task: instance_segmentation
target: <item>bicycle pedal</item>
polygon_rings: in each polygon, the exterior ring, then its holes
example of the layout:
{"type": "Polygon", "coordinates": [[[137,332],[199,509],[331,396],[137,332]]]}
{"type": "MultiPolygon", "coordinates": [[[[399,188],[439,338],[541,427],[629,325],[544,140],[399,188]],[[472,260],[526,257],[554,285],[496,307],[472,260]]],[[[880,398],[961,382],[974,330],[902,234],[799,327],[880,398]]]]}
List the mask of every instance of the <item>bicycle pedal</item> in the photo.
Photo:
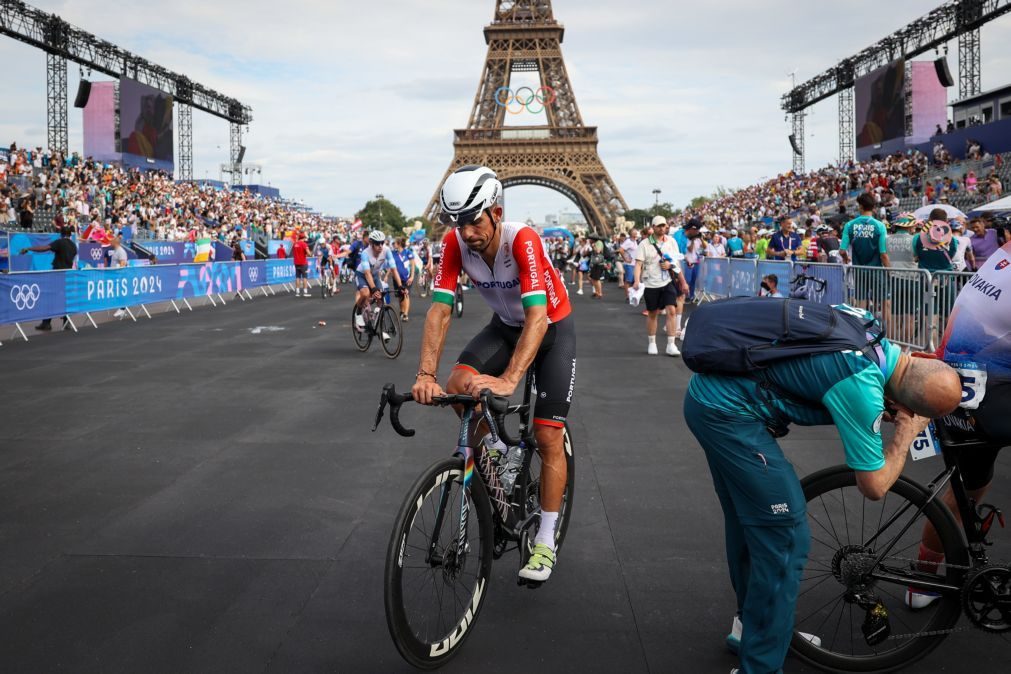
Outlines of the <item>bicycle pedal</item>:
{"type": "Polygon", "coordinates": [[[518,586],[525,586],[529,589],[533,590],[538,588],[543,585],[543,581],[534,581],[522,578],[518,578],[517,581],[518,586]]]}

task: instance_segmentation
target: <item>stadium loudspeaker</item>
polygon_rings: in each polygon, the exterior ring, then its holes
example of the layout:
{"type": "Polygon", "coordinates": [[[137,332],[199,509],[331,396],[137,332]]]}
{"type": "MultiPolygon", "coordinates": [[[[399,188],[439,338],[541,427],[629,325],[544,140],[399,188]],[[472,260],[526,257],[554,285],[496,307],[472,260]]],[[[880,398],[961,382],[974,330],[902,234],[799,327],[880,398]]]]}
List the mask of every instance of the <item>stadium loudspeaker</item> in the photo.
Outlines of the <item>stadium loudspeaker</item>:
{"type": "Polygon", "coordinates": [[[88,80],[81,79],[80,81],[74,104],[75,108],[84,108],[87,104],[90,96],[91,84],[88,80]]]}
{"type": "Polygon", "coordinates": [[[801,155],[802,153],[799,148],[796,142],[796,138],[794,134],[790,134],[788,138],[793,150],[796,155],[801,155]]]}
{"type": "Polygon", "coordinates": [[[237,163],[241,164],[244,158],[244,156],[246,152],[246,147],[241,145],[240,144],[240,148],[237,160],[237,163]]]}
{"type": "Polygon", "coordinates": [[[945,87],[950,87],[955,84],[949,69],[946,57],[942,57],[934,60],[934,66],[940,83],[945,87]]]}

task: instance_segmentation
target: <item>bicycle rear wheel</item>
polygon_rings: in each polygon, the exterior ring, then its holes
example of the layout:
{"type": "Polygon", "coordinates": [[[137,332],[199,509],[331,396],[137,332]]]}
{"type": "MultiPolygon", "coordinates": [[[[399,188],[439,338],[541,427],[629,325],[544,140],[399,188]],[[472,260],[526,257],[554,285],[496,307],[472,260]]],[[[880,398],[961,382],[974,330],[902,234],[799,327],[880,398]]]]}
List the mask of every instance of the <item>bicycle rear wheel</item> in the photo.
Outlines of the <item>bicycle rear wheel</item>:
{"type": "Polygon", "coordinates": [[[863,497],[857,489],[855,472],[843,465],[818,472],[802,480],[807,503],[812,546],[797,598],[795,629],[791,648],[801,659],[832,672],[890,672],[910,665],[937,647],[958,620],[961,610],[959,591],[947,592],[926,608],[915,612],[904,604],[906,592],[919,579],[961,587],[965,571],[954,567],[968,565],[968,553],[954,518],[938,499],[927,503],[929,492],[910,480],[901,476],[882,500],[874,502],[863,497]],[[853,602],[853,592],[863,587],[887,609],[892,634],[878,645],[868,645],[862,629],[868,611],[853,602]],[[940,535],[946,562],[932,568],[916,562],[924,521],[930,520],[940,535]],[[801,632],[819,637],[820,647],[801,636],[801,632]],[[888,554],[876,565],[874,561],[890,545],[888,554]],[[916,513],[926,503],[922,515],[916,513]]]}
{"type": "Polygon", "coordinates": [[[358,305],[354,305],[352,311],[351,329],[356,346],[358,350],[363,352],[368,350],[371,344],[372,338],[372,332],[369,325],[369,317],[366,316],[358,305]],[[358,324],[360,316],[363,325],[358,324]]]}
{"type": "Polygon", "coordinates": [[[413,485],[398,514],[387,552],[384,585],[386,617],[391,636],[399,652],[413,666],[424,669],[436,669],[453,657],[469,635],[483,605],[490,576],[494,535],[490,503],[484,486],[476,472],[467,491],[463,489],[463,460],[456,457],[435,462],[413,485]],[[467,503],[466,540],[460,545],[461,503],[467,503]],[[444,515],[439,517],[440,506],[444,515]]]}
{"type": "Polygon", "coordinates": [[[391,306],[384,306],[381,315],[379,322],[379,336],[382,347],[388,358],[395,359],[400,353],[402,348],[403,342],[402,326],[399,317],[391,306]]]}
{"type": "MultiPolygon", "coordinates": [[[[555,533],[555,540],[556,552],[560,550],[566,534],[570,519],[573,505],[575,478],[575,460],[570,428],[565,424],[563,439],[567,468],[567,475],[562,504],[557,522],[557,529],[555,533]]],[[[540,510],[540,492],[542,465],[539,453],[535,452],[531,458],[529,480],[523,490],[526,497],[526,512],[531,513],[540,510]]]]}

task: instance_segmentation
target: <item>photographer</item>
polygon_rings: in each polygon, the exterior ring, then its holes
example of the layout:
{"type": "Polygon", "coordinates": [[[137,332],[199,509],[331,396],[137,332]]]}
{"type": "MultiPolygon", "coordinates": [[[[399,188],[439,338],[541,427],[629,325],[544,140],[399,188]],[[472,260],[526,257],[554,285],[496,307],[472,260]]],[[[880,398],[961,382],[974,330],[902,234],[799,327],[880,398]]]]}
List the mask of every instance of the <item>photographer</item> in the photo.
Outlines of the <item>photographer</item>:
{"type": "Polygon", "coordinates": [[[775,274],[769,274],[762,278],[760,296],[767,297],[782,298],[783,296],[778,289],[778,276],[775,274]]]}
{"type": "Polygon", "coordinates": [[[656,337],[658,313],[662,308],[666,314],[665,328],[667,333],[666,355],[680,356],[675,341],[680,332],[684,296],[688,294],[688,287],[679,264],[681,253],[675,240],[668,235],[668,224],[664,216],[655,216],[652,222],[654,234],[641,242],[635,254],[634,290],[638,290],[641,285],[645,287],[643,295],[647,311],[648,355],[657,355],[656,337]]]}

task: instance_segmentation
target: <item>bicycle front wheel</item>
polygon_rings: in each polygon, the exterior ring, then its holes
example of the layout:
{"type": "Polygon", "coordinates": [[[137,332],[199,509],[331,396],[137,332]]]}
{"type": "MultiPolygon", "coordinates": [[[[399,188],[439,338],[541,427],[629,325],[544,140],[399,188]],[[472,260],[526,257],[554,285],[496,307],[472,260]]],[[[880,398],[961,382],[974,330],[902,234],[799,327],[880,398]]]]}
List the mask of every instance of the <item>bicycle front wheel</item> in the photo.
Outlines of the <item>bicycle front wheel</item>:
{"type": "Polygon", "coordinates": [[[890,672],[910,665],[937,647],[960,617],[960,591],[944,591],[932,604],[916,612],[906,606],[906,590],[916,587],[916,579],[961,587],[969,557],[956,521],[939,499],[928,502],[930,492],[905,477],[900,477],[883,499],[871,502],[858,491],[855,472],[844,465],[817,472],[803,480],[811,538],[811,551],[797,597],[795,630],[791,646],[796,656],[818,667],[835,672],[890,672]],[[865,640],[863,626],[869,612],[855,599],[858,594],[874,596],[887,611],[892,633],[880,643],[871,645],[865,640]],[[941,537],[946,563],[930,565],[916,561],[924,522],[931,522],[941,537]],[[805,638],[801,633],[817,636],[820,646],[805,638]]]}
{"type": "Polygon", "coordinates": [[[408,663],[420,669],[436,669],[453,657],[472,631],[486,596],[491,568],[494,535],[490,502],[483,484],[475,472],[468,490],[463,489],[463,459],[455,457],[434,463],[414,484],[398,514],[387,552],[384,589],[387,624],[397,649],[408,663]]]}
{"type": "Polygon", "coordinates": [[[358,305],[353,305],[352,313],[351,328],[356,347],[363,352],[368,350],[371,344],[372,338],[372,333],[370,329],[368,316],[367,318],[358,305]]]}
{"type": "Polygon", "coordinates": [[[388,358],[393,359],[399,355],[402,349],[403,341],[402,326],[399,317],[391,306],[385,306],[382,311],[379,323],[380,340],[384,351],[388,358]]]}

